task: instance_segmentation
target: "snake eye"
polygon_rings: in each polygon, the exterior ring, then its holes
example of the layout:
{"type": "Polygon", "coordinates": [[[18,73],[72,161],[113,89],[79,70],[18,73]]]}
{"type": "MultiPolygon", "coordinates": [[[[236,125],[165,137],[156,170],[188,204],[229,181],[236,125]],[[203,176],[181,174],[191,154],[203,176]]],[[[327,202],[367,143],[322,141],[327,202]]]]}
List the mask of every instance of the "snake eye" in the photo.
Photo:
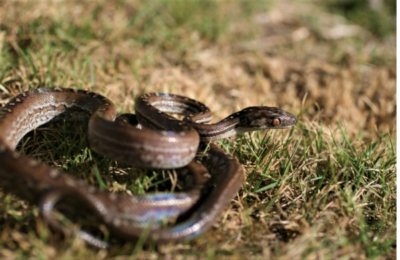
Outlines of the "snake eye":
{"type": "Polygon", "coordinates": [[[273,126],[279,126],[281,124],[280,120],[276,118],[276,119],[273,120],[273,126]]]}

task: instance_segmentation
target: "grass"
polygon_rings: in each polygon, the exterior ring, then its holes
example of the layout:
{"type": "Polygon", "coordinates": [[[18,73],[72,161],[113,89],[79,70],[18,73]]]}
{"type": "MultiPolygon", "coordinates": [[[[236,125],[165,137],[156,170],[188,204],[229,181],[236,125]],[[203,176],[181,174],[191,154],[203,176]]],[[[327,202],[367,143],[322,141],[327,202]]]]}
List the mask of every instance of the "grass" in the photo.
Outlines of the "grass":
{"type": "Polygon", "coordinates": [[[368,3],[362,0],[343,0],[339,1],[328,1],[327,5],[326,7],[332,11],[340,13],[345,17],[351,21],[364,27],[369,31],[379,37],[383,37],[390,36],[395,29],[396,7],[396,1],[392,0],[372,1],[368,3]]]}
{"type": "MultiPolygon", "coordinates": [[[[209,106],[216,121],[244,107],[259,105],[277,106],[298,116],[297,125],[290,130],[251,133],[218,142],[221,147],[236,157],[245,169],[246,179],[236,197],[212,228],[194,240],[181,243],[146,247],[128,242],[120,248],[107,251],[90,248],[77,238],[64,239],[48,229],[39,217],[37,207],[30,205],[11,194],[0,193],[0,254],[2,258],[23,259],[157,259],[161,258],[218,259],[394,259],[396,254],[396,195],[396,83],[395,14],[391,12],[392,1],[376,1],[385,4],[379,9],[364,6],[357,1],[324,2],[316,1],[163,1],[95,1],[0,1],[0,101],[3,105],[14,95],[31,88],[60,86],[92,90],[110,98],[122,112],[133,112],[134,97],[144,92],[169,92],[181,94],[197,99],[209,106]],[[363,22],[366,16],[369,24],[363,22]]],[[[134,194],[171,189],[173,172],[147,172],[129,165],[124,165],[92,152],[86,138],[86,127],[79,123],[45,126],[25,138],[18,148],[30,155],[101,188],[115,192],[134,194]]]]}

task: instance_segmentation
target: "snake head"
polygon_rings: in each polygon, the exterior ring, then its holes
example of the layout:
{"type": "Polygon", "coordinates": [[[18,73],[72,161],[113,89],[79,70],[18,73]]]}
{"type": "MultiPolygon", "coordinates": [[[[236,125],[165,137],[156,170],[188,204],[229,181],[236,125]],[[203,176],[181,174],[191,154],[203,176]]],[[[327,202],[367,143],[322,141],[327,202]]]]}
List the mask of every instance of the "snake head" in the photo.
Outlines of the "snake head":
{"type": "Polygon", "coordinates": [[[293,115],[285,111],[275,107],[256,106],[258,107],[249,107],[242,110],[235,114],[239,119],[239,123],[235,126],[243,132],[265,129],[283,129],[292,127],[296,122],[296,117],[293,115]]]}

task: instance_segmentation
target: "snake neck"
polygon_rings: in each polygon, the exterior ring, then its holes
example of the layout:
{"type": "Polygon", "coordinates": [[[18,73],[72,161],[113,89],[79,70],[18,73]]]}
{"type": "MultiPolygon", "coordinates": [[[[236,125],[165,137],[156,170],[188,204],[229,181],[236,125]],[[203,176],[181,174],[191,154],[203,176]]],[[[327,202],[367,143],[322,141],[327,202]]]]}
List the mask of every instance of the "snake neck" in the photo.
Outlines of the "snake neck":
{"type": "Polygon", "coordinates": [[[223,120],[217,123],[211,124],[200,123],[191,121],[185,121],[199,132],[201,142],[206,142],[218,140],[231,137],[241,133],[240,129],[236,127],[240,124],[240,118],[235,118],[228,121],[223,120]]]}

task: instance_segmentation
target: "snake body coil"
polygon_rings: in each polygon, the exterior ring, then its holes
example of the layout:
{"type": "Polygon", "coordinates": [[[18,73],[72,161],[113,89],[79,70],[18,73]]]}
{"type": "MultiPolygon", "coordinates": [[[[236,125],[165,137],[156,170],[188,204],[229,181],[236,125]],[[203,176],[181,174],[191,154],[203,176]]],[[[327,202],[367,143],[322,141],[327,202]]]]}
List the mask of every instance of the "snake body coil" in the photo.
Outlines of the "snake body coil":
{"type": "Polygon", "coordinates": [[[160,93],[146,94],[136,99],[135,105],[137,121],[141,124],[134,126],[130,120],[131,116],[117,117],[117,110],[110,100],[98,94],[81,90],[57,88],[53,89],[36,89],[19,94],[0,110],[0,186],[6,191],[11,192],[31,202],[39,205],[41,215],[51,227],[67,234],[76,234],[91,244],[102,248],[109,245],[84,231],[76,231],[61,224],[52,217],[52,209],[61,200],[68,197],[72,207],[84,207],[92,211],[105,226],[115,235],[124,239],[138,239],[143,232],[147,232],[146,240],[165,241],[181,240],[194,237],[209,228],[240,188],[244,177],[243,170],[238,162],[211,143],[205,148],[210,141],[229,137],[240,133],[262,129],[273,129],[288,128],[294,125],[296,118],[292,115],[277,108],[269,107],[250,107],[238,112],[215,124],[205,124],[211,120],[211,111],[200,102],[182,96],[160,93]],[[71,109],[83,110],[90,114],[88,137],[92,149],[110,158],[148,168],[168,169],[186,167],[193,175],[192,189],[177,193],[150,194],[137,196],[131,196],[106,192],[98,189],[46,165],[23,155],[15,151],[17,144],[25,134],[71,109]],[[160,223],[164,218],[175,217],[183,214],[189,214],[184,220],[168,227],[161,228],[160,223]],[[178,120],[164,112],[182,114],[186,117],[182,120],[178,120]],[[197,152],[205,152],[200,163],[193,160],[197,152]]]}

